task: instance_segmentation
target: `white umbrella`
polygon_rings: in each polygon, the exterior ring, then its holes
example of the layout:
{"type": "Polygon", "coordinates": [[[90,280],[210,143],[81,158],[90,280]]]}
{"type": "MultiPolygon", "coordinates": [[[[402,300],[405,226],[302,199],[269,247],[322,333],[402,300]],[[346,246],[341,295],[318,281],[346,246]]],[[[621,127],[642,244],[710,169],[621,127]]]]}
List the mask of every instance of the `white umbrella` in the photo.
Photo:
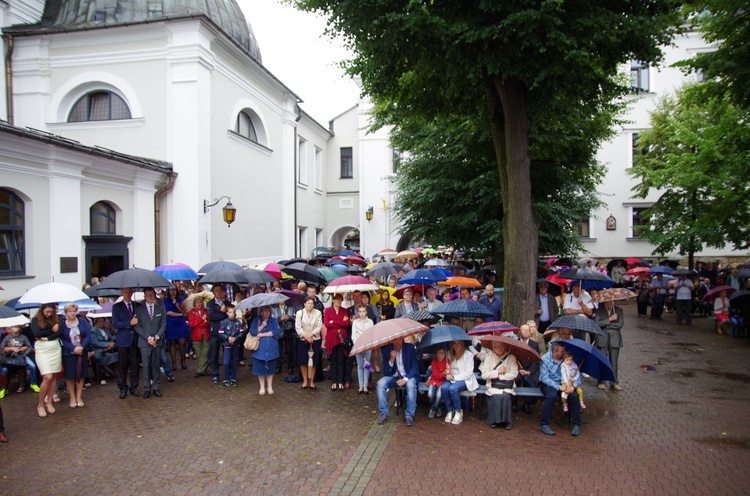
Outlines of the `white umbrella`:
{"type": "Polygon", "coordinates": [[[83,300],[90,300],[90,297],[86,295],[83,291],[71,285],[63,283],[52,282],[40,285],[33,288],[26,292],[18,301],[19,304],[35,304],[40,305],[48,303],[64,303],[83,300]]]}
{"type": "Polygon", "coordinates": [[[450,265],[444,260],[439,258],[434,258],[429,260],[424,264],[427,267],[435,266],[436,267],[446,267],[450,265]]]}

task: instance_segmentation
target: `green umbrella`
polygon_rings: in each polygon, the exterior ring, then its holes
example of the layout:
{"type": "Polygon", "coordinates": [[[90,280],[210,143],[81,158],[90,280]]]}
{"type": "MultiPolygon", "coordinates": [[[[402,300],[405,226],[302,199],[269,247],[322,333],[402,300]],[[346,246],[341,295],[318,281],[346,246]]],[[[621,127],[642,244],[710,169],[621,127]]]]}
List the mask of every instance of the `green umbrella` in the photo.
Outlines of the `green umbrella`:
{"type": "Polygon", "coordinates": [[[338,278],[346,275],[346,273],[339,270],[327,268],[320,268],[319,271],[323,276],[326,280],[328,282],[338,278]]]}

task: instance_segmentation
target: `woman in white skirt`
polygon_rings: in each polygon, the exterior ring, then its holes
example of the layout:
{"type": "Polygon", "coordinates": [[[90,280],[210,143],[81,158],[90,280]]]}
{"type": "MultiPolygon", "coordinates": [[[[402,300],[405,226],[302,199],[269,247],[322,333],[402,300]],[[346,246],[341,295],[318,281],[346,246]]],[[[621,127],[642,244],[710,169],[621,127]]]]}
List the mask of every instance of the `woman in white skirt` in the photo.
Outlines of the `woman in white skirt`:
{"type": "Polygon", "coordinates": [[[57,317],[55,302],[41,305],[31,322],[31,329],[36,339],[35,344],[35,358],[40,375],[42,379],[38,398],[37,413],[39,417],[47,417],[47,411],[51,414],[55,412],[52,402],[54,392],[55,374],[60,372],[62,357],[60,341],[61,331],[57,317]]]}

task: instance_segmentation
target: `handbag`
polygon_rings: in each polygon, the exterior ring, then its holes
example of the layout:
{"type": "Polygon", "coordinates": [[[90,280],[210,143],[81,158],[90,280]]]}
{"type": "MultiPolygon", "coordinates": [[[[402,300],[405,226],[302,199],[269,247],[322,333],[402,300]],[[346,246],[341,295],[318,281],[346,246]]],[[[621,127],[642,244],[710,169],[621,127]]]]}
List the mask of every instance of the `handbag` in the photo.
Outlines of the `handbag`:
{"type": "Polygon", "coordinates": [[[26,367],[26,361],[25,356],[21,355],[13,354],[6,354],[3,366],[26,367]]]}
{"type": "Polygon", "coordinates": [[[513,387],[514,381],[510,380],[502,380],[494,379],[496,380],[492,380],[492,387],[498,389],[512,389],[513,387]]]}
{"type": "Polygon", "coordinates": [[[257,336],[248,335],[246,338],[244,345],[244,348],[249,351],[253,351],[258,350],[260,337],[259,339],[257,336]]]}

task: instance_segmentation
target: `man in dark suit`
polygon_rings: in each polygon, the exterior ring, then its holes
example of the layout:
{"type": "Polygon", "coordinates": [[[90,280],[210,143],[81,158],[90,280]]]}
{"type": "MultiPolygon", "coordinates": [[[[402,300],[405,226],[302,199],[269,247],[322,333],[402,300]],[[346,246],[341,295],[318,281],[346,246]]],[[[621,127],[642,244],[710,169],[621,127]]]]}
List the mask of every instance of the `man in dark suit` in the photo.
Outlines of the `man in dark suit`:
{"type": "Polygon", "coordinates": [[[415,346],[404,342],[403,338],[396,338],[383,348],[383,357],[389,357],[389,361],[384,359],[383,368],[383,376],[378,382],[376,386],[380,415],[377,424],[384,424],[388,419],[387,390],[396,387],[405,387],[407,392],[405,415],[407,426],[413,426],[415,412],[416,408],[417,388],[419,377],[418,358],[415,346]]]}
{"type": "Polygon", "coordinates": [[[163,396],[159,390],[160,380],[160,366],[162,350],[166,329],[166,311],[162,302],[156,299],[154,288],[149,288],[144,291],[145,301],[134,311],[138,321],[134,328],[138,336],[138,348],[140,349],[143,368],[144,386],[144,399],[148,399],[152,394],[157,397],[163,396]]]}
{"type": "Polygon", "coordinates": [[[112,306],[112,325],[116,330],[115,343],[117,347],[118,359],[118,379],[119,397],[122,399],[126,398],[128,391],[127,376],[129,371],[130,379],[130,393],[134,396],[141,396],[137,389],[139,376],[138,361],[139,352],[134,327],[138,322],[135,316],[136,304],[132,300],[133,288],[122,288],[122,300],[112,306]]]}
{"type": "Polygon", "coordinates": [[[222,321],[227,318],[226,310],[231,303],[225,299],[225,290],[219,283],[213,286],[212,291],[214,298],[206,303],[206,309],[210,324],[209,351],[209,357],[211,369],[212,381],[215,385],[219,383],[219,352],[221,348],[221,339],[219,333],[219,328],[222,321]]]}
{"type": "Polygon", "coordinates": [[[535,310],[534,319],[537,324],[538,332],[543,335],[549,325],[559,316],[559,306],[556,300],[556,298],[548,293],[548,282],[540,282],[538,286],[539,288],[539,292],[535,300],[535,310]]]}

